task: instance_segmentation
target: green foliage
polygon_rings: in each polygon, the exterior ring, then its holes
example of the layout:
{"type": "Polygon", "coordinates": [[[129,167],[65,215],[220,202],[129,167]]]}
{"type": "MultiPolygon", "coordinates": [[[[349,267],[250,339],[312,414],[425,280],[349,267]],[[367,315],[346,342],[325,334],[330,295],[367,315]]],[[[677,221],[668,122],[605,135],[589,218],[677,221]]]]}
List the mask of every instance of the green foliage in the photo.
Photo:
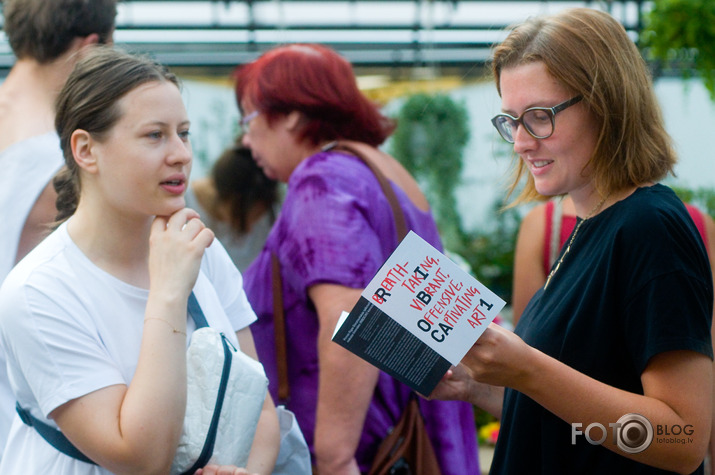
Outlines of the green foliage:
{"type": "Polygon", "coordinates": [[[685,202],[696,206],[712,217],[715,217],[715,189],[709,188],[703,188],[691,189],[675,186],[670,186],[680,198],[685,202]]]}
{"type": "Polygon", "coordinates": [[[391,152],[424,187],[425,193],[433,208],[438,226],[446,248],[460,252],[462,236],[462,227],[456,204],[455,190],[461,178],[463,158],[463,150],[469,138],[468,114],[465,106],[457,103],[446,94],[429,95],[425,94],[417,94],[408,98],[400,110],[397,118],[398,127],[392,137],[391,152]]]}
{"type": "Polygon", "coordinates": [[[715,0],[655,0],[652,9],[645,18],[646,25],[640,39],[648,58],[663,61],[665,64],[679,68],[685,78],[692,75],[692,67],[700,74],[713,100],[715,100],[715,0]]]}
{"type": "Polygon", "coordinates": [[[488,424],[496,421],[497,419],[493,416],[481,408],[474,406],[475,423],[477,427],[481,427],[488,424]]]}
{"type": "Polygon", "coordinates": [[[472,268],[476,277],[485,285],[507,302],[511,302],[513,276],[514,253],[516,242],[516,238],[521,220],[519,212],[513,208],[501,211],[502,200],[499,200],[492,205],[495,227],[488,230],[477,230],[465,236],[463,246],[462,255],[472,268]]]}
{"type": "Polygon", "coordinates": [[[463,150],[469,139],[468,113],[464,105],[455,103],[453,99],[446,95],[417,94],[408,98],[398,113],[398,127],[392,137],[390,153],[399,160],[422,185],[433,208],[445,249],[462,256],[479,280],[506,301],[510,301],[513,272],[513,255],[520,218],[516,210],[501,211],[502,199],[492,204],[493,227],[468,232],[464,231],[457,209],[455,191],[461,179],[463,156],[463,150]]]}

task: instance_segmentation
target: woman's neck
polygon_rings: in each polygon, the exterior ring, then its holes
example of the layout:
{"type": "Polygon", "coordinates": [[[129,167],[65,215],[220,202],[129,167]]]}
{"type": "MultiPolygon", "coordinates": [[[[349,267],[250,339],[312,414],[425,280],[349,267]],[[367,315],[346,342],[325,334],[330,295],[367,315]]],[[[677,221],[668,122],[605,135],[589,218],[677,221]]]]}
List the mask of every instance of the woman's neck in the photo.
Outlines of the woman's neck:
{"type": "Polygon", "coordinates": [[[98,216],[80,205],[68,224],[68,232],[73,241],[78,247],[95,265],[124,282],[142,288],[149,288],[148,258],[149,252],[149,236],[152,219],[148,218],[142,220],[123,217],[111,216],[107,212],[102,216],[98,216]]]}
{"type": "Polygon", "coordinates": [[[637,188],[636,185],[625,189],[610,192],[604,196],[599,194],[594,191],[584,197],[580,196],[575,196],[571,192],[569,195],[572,199],[577,216],[584,218],[590,218],[600,213],[614,204],[630,196],[637,188]]]}

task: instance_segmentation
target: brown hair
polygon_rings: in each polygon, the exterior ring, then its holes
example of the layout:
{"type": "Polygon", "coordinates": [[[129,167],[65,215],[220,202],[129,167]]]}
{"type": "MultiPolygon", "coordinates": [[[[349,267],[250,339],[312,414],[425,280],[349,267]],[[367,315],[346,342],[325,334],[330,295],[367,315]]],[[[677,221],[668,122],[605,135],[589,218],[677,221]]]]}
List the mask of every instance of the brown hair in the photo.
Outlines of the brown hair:
{"type": "Polygon", "coordinates": [[[257,206],[262,208],[270,214],[272,221],[275,217],[273,214],[274,206],[278,199],[277,181],[268,178],[252,158],[250,149],[237,145],[225,150],[212,166],[211,175],[216,190],[218,201],[227,204],[230,223],[231,227],[241,234],[249,231],[251,213],[257,206]]]}
{"type": "MultiPolygon", "coordinates": [[[[500,95],[500,74],[505,69],[535,62],[543,63],[550,75],[575,96],[580,95],[599,127],[596,145],[589,163],[593,170],[595,187],[602,194],[661,180],[673,172],[677,158],[670,138],[665,129],[659,105],[654,93],[650,75],[642,56],[622,25],[607,13],[587,8],[574,8],[553,15],[531,18],[512,29],[505,41],[495,47],[491,66],[497,89],[500,95]]],[[[523,175],[527,175],[526,185],[514,204],[539,197],[534,187],[534,181],[521,160],[516,164],[514,180],[509,191],[510,196],[517,187],[523,175]]]]}
{"type": "Polygon", "coordinates": [[[111,38],[114,27],[117,0],[3,0],[4,27],[10,46],[18,59],[32,58],[41,63],[47,63],[57,58],[67,51],[72,41],[78,37],[86,37],[92,34],[98,34],[100,43],[107,43],[111,38]]]}
{"type": "Polygon", "coordinates": [[[138,57],[106,47],[99,47],[94,49],[78,62],[58,96],[56,104],[55,126],[58,134],[65,161],[65,165],[52,182],[58,194],[57,203],[58,214],[57,220],[61,222],[73,214],[79,201],[80,184],[79,171],[71,150],[71,136],[75,130],[81,129],[86,131],[98,140],[102,140],[121,117],[118,101],[128,93],[140,85],[155,81],[168,81],[179,87],[178,79],[164,67],[146,58],[138,57]]]}

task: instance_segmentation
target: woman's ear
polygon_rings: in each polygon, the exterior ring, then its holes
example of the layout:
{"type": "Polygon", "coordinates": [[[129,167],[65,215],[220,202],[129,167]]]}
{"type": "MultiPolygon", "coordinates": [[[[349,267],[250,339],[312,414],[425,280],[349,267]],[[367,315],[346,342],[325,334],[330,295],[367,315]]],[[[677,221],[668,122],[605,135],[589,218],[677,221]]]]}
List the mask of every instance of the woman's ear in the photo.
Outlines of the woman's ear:
{"type": "Polygon", "coordinates": [[[70,143],[73,156],[78,166],[89,173],[97,173],[97,161],[93,151],[93,144],[95,143],[91,135],[86,130],[78,129],[71,134],[70,143]]]}
{"type": "Polygon", "coordinates": [[[286,115],[286,118],[284,124],[287,130],[291,132],[294,132],[300,128],[298,127],[302,127],[305,117],[301,112],[297,111],[292,111],[286,115]]]}

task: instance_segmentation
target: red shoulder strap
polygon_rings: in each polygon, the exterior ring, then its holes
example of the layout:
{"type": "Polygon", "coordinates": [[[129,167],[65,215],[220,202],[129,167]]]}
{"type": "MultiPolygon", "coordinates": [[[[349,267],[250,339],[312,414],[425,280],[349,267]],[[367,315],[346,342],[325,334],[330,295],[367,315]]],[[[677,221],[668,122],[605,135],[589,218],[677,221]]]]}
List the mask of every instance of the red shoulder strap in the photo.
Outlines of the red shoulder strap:
{"type": "Polygon", "coordinates": [[[686,203],[685,205],[699,232],[703,240],[707,252],[709,253],[707,234],[704,218],[701,211],[696,207],[692,205],[686,203]]]}

